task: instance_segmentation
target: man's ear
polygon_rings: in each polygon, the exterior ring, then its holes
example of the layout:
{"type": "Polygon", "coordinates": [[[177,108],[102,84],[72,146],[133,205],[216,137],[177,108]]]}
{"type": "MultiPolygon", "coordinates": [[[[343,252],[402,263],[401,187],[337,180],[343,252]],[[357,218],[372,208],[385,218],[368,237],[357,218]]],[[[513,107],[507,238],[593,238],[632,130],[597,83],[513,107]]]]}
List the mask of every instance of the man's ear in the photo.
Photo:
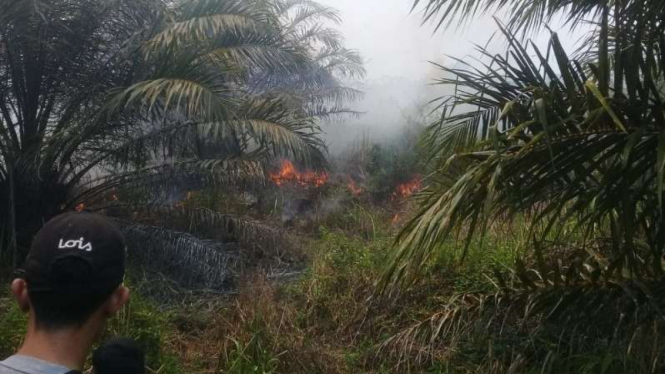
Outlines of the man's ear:
{"type": "Polygon", "coordinates": [[[26,312],[30,311],[30,302],[28,294],[27,284],[25,280],[18,278],[13,281],[11,285],[11,291],[21,311],[26,312]]]}
{"type": "Polygon", "coordinates": [[[123,285],[121,285],[113,292],[106,304],[105,310],[106,316],[110,317],[114,315],[128,302],[130,293],[128,288],[123,285]]]}

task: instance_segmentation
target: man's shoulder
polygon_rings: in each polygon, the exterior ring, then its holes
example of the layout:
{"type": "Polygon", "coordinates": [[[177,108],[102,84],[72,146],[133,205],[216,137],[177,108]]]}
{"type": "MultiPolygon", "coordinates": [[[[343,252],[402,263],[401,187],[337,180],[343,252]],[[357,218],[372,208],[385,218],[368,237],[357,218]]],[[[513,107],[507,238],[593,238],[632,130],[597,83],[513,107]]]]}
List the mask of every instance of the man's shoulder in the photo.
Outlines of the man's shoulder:
{"type": "Polygon", "coordinates": [[[68,368],[55,364],[27,356],[14,355],[1,362],[0,360],[0,374],[65,374],[71,372],[68,368]]]}
{"type": "Polygon", "coordinates": [[[10,364],[9,359],[1,361],[0,362],[0,374],[23,374],[22,372],[15,369],[10,364]]]}

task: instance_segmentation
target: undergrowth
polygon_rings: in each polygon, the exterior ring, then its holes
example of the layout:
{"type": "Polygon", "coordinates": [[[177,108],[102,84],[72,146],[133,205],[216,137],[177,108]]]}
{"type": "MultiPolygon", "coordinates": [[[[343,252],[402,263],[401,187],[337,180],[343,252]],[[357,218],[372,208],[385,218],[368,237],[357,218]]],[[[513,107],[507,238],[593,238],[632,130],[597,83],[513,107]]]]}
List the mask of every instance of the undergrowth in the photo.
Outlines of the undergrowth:
{"type": "MultiPolygon", "coordinates": [[[[452,295],[462,290],[485,290],[492,286],[484,277],[488,269],[505,266],[513,262],[517,253],[510,243],[488,238],[484,246],[504,246],[492,256],[473,256],[466,259],[468,266],[460,266],[462,247],[449,241],[447,253],[432,260],[426,271],[429,275],[397,299],[378,298],[375,285],[382,273],[390,252],[392,237],[389,224],[377,224],[371,237],[362,229],[356,236],[337,229],[320,228],[318,237],[307,246],[309,258],[308,267],[297,281],[276,284],[261,273],[246,277],[239,282],[238,294],[230,304],[227,300],[189,305],[177,310],[180,328],[178,346],[182,347],[185,367],[192,371],[210,373],[336,373],[424,371],[438,371],[441,362],[422,363],[417,366],[404,367],[399,357],[381,353],[380,348],[386,340],[417,321],[426,317],[452,295]],[[192,328],[190,319],[199,327],[192,328]]],[[[374,222],[386,222],[377,217],[374,222]]]]}
{"type": "MultiPolygon", "coordinates": [[[[443,243],[415,283],[390,297],[378,295],[376,285],[387,264],[395,228],[384,210],[369,211],[356,208],[337,218],[339,223],[320,227],[315,236],[305,240],[306,269],[297,277],[286,280],[274,279],[269,268],[244,274],[237,282],[237,295],[184,297],[178,302],[157,307],[141,296],[142,284],[136,284],[132,302],[109,324],[108,335],[132,336],[146,347],[150,371],[161,373],[426,373],[659,373],[663,368],[664,345],[662,341],[663,325],[656,312],[640,309],[629,315],[623,314],[631,300],[620,297],[625,292],[611,284],[591,289],[580,283],[579,288],[547,287],[554,279],[553,274],[536,266],[539,261],[532,251],[528,251],[529,237],[522,224],[498,225],[484,238],[475,238],[466,253],[462,242],[453,240],[443,243]],[[554,315],[544,307],[562,293],[567,297],[570,289],[580,304],[573,314],[554,315]],[[518,277],[520,265],[525,269],[526,279],[518,277]]],[[[5,295],[0,306],[0,354],[8,355],[19,345],[26,319],[5,295]]],[[[573,250],[553,248],[541,266],[550,266],[573,250]]],[[[566,238],[573,244],[577,239],[573,233],[566,238]]],[[[639,298],[640,291],[627,289],[639,298]]]]}
{"type": "Polygon", "coordinates": [[[9,295],[9,285],[0,291],[0,357],[7,357],[14,353],[21,343],[26,330],[27,317],[21,312],[18,306],[9,295]]]}
{"type": "MultiPolygon", "coordinates": [[[[389,224],[378,225],[371,237],[362,229],[355,236],[338,229],[320,228],[318,237],[308,247],[308,270],[296,281],[281,283],[272,281],[264,274],[258,273],[240,280],[238,293],[232,302],[208,302],[204,313],[200,305],[192,305],[178,311],[185,322],[192,313],[199,327],[193,332],[188,324],[181,328],[178,345],[189,348],[182,364],[191,371],[210,373],[528,373],[658,373],[662,368],[663,344],[659,338],[662,334],[662,323],[643,312],[643,319],[615,314],[622,308],[601,304],[608,300],[620,300],[604,296],[615,289],[574,291],[587,298],[581,308],[589,311],[603,305],[602,314],[564,314],[554,318],[548,309],[536,310],[542,301],[559,295],[545,287],[538,299],[521,292],[515,272],[519,264],[534,265],[533,252],[524,250],[529,241],[527,230],[498,226],[486,237],[475,239],[465,256],[462,243],[449,240],[428,263],[418,281],[390,298],[378,297],[375,286],[386,264],[392,239],[389,224]],[[503,274],[513,290],[509,295],[498,283],[497,274],[503,274]],[[594,319],[606,321],[597,325],[594,319]]],[[[554,251],[549,261],[565,254],[554,251]]]]}

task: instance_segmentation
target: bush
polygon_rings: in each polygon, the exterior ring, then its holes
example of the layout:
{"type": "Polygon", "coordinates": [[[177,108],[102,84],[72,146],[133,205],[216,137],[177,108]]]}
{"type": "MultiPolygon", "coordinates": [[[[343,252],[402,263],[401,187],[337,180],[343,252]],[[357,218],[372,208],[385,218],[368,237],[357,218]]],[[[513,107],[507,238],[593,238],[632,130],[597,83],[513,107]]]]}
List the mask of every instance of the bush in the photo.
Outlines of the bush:
{"type": "Polygon", "coordinates": [[[114,336],[130,337],[142,346],[146,353],[146,364],[149,368],[162,374],[181,374],[176,356],[165,349],[165,335],[171,330],[170,315],[157,309],[135,292],[131,297],[129,302],[108,324],[104,339],[114,336]]]}
{"type": "Polygon", "coordinates": [[[9,356],[16,352],[22,342],[22,340],[25,335],[27,323],[27,315],[21,311],[16,303],[7,291],[0,292],[0,357],[4,358],[9,356]]]}

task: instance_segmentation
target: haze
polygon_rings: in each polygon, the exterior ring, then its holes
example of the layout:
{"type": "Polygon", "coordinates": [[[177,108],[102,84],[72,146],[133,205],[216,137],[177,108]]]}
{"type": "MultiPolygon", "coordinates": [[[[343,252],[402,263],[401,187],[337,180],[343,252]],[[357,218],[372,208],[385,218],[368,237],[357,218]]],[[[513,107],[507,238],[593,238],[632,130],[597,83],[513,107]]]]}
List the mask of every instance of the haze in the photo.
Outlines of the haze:
{"type": "MultiPolygon", "coordinates": [[[[323,125],[329,147],[333,152],[341,150],[350,142],[364,134],[375,140],[388,141],[395,137],[406,122],[406,117],[415,115],[424,104],[444,93],[441,87],[433,87],[431,83],[440,73],[430,62],[445,64],[455,64],[446,55],[462,58],[476,57],[475,44],[485,45],[498,29],[491,15],[467,23],[458,29],[440,30],[435,33],[433,25],[421,25],[421,14],[417,11],[411,13],[412,0],[321,0],[320,2],[339,10],[343,23],[337,27],[346,38],[346,46],[359,51],[365,60],[367,77],[362,87],[366,94],[365,99],[355,105],[355,109],[364,112],[361,117],[323,125]]],[[[559,32],[564,45],[572,49],[578,37],[568,32],[560,22],[554,22],[550,27],[559,32]]],[[[494,53],[504,50],[506,45],[503,39],[496,37],[489,47],[494,53]]],[[[538,45],[544,45],[549,38],[546,32],[535,38],[538,45]]]]}

